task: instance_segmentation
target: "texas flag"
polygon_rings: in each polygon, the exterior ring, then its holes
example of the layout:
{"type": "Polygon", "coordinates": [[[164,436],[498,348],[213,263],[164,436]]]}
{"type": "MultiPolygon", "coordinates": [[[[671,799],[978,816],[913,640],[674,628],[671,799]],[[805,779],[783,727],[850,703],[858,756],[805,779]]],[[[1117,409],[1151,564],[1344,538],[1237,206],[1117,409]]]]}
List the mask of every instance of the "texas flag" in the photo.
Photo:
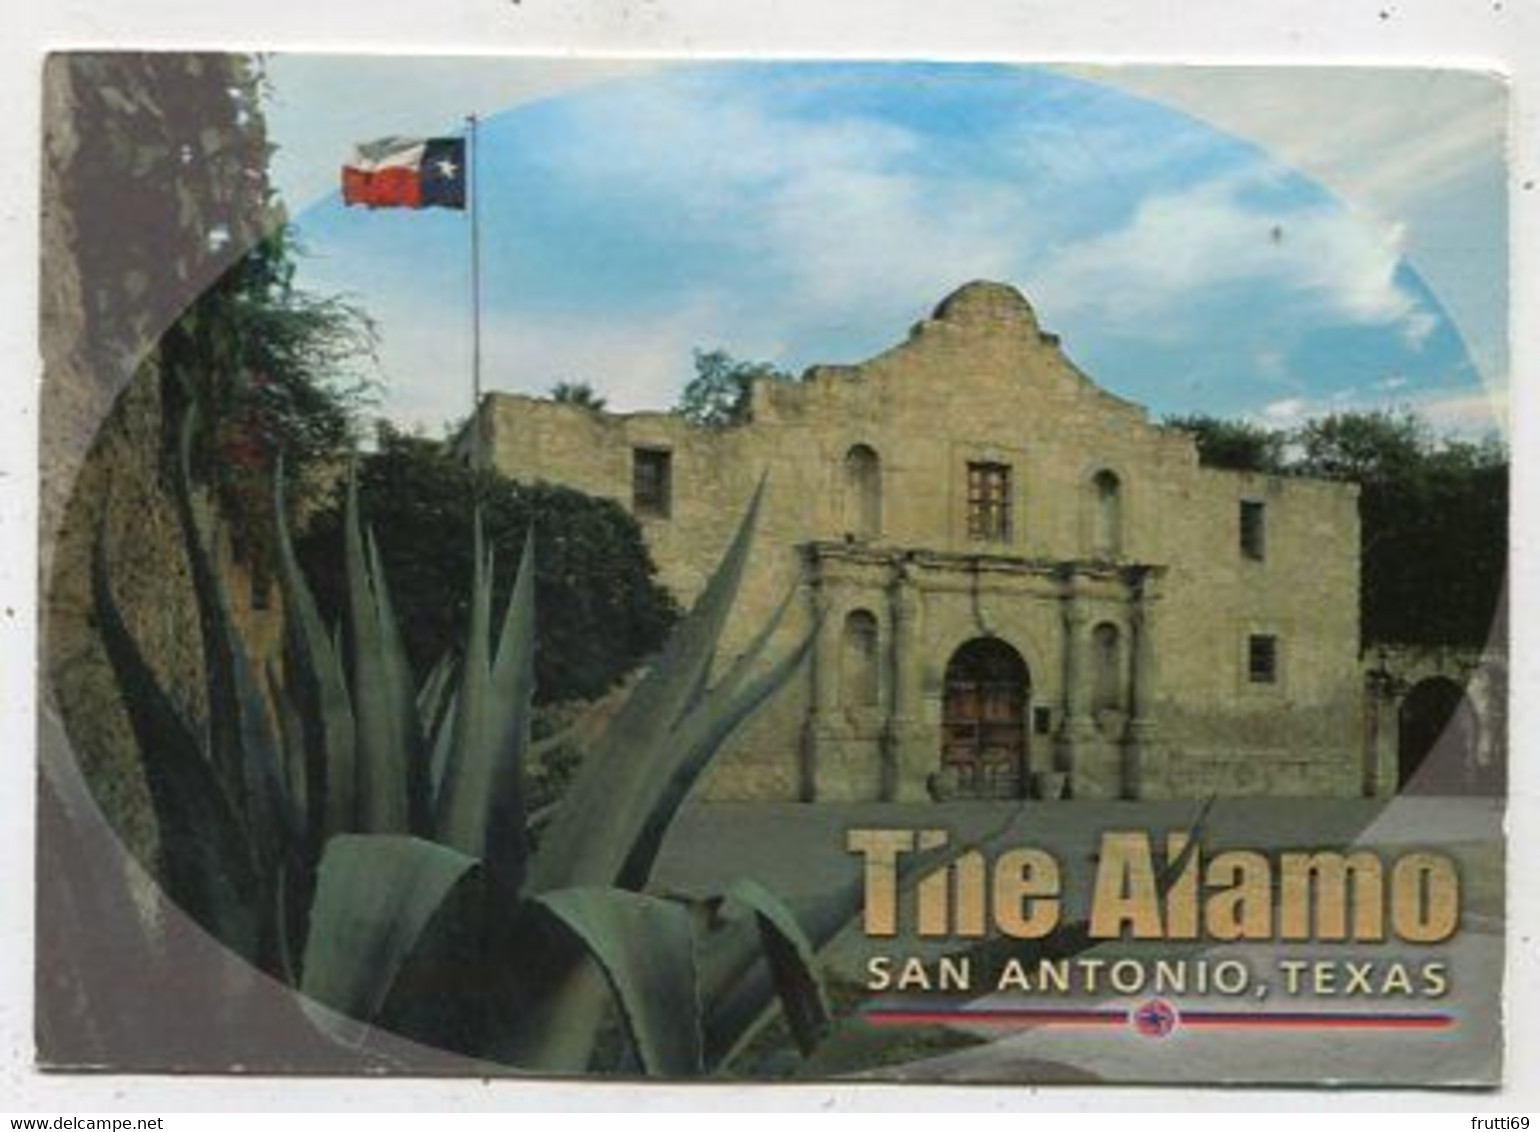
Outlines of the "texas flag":
{"type": "Polygon", "coordinates": [[[354,160],[342,168],[343,202],[349,206],[422,208],[437,207],[463,210],[466,206],[466,185],[465,142],[463,138],[440,138],[418,139],[392,137],[357,145],[354,160]]]}

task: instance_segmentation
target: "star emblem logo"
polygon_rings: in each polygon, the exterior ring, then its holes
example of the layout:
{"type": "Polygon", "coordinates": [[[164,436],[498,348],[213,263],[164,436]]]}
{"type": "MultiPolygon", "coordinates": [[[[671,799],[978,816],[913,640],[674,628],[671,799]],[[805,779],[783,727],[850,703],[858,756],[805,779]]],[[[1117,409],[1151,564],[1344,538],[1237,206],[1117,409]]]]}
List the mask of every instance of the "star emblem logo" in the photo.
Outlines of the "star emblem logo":
{"type": "Polygon", "coordinates": [[[1168,1002],[1162,999],[1154,999],[1139,1006],[1130,1016],[1135,1031],[1146,1037],[1165,1038],[1177,1027],[1179,1017],[1175,1008],[1168,1002]]]}

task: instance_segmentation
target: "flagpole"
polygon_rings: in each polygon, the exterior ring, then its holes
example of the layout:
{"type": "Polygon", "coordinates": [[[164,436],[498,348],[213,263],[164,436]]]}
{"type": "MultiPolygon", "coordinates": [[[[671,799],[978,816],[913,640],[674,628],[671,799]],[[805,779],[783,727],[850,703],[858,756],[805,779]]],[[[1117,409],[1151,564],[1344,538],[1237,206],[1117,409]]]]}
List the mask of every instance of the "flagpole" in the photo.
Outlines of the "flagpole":
{"type": "Polygon", "coordinates": [[[481,299],[479,217],[479,193],[477,185],[479,161],[478,117],[474,113],[467,116],[467,187],[469,194],[469,216],[471,275],[472,340],[472,418],[475,431],[473,457],[473,463],[479,467],[481,423],[478,419],[482,393],[481,360],[481,299]]]}

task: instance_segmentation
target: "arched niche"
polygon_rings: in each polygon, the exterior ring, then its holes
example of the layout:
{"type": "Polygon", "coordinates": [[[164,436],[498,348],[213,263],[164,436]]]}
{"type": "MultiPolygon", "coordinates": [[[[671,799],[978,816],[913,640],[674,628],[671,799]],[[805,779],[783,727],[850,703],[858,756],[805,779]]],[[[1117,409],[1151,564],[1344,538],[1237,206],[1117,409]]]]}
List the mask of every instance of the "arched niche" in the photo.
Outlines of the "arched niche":
{"type": "Polygon", "coordinates": [[[1091,478],[1089,486],[1089,514],[1090,550],[1093,557],[1101,559],[1115,559],[1123,553],[1123,486],[1116,472],[1104,468],[1096,472],[1091,478]]]}
{"type": "Polygon", "coordinates": [[[1110,622],[1102,622],[1094,627],[1091,638],[1092,711],[1096,712],[1121,711],[1124,705],[1123,684],[1123,654],[1122,635],[1117,625],[1110,622]]]}
{"type": "Polygon", "coordinates": [[[874,539],[880,536],[882,527],[882,491],[880,458],[873,448],[865,444],[856,444],[849,449],[844,459],[844,505],[846,533],[860,539],[874,539]]]}
{"type": "Polygon", "coordinates": [[[858,609],[847,613],[843,629],[840,674],[842,705],[852,708],[866,708],[878,706],[880,699],[880,631],[876,616],[867,609],[858,609]]]}

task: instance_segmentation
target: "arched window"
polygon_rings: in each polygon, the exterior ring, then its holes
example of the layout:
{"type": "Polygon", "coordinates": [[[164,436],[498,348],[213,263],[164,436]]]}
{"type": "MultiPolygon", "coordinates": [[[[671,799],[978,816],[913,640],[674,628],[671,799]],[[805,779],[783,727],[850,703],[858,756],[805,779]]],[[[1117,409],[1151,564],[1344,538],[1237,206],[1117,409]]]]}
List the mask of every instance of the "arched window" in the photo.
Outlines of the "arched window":
{"type": "Polygon", "coordinates": [[[863,609],[850,612],[845,619],[841,669],[841,700],[845,707],[873,707],[879,703],[879,629],[876,617],[869,611],[863,609]]]}
{"type": "Polygon", "coordinates": [[[1117,475],[1109,470],[1104,469],[1093,475],[1091,483],[1091,549],[1093,556],[1100,558],[1116,558],[1122,551],[1122,529],[1121,483],[1117,475]]]}
{"type": "Polygon", "coordinates": [[[881,531],[881,479],[880,460],[875,450],[864,444],[857,444],[849,449],[844,461],[845,479],[844,503],[846,531],[858,538],[867,539],[879,537],[881,531]]]}
{"type": "Polygon", "coordinates": [[[1094,628],[1092,636],[1092,706],[1094,711],[1123,709],[1120,633],[1116,625],[1109,623],[1101,623],[1094,628]]]}

